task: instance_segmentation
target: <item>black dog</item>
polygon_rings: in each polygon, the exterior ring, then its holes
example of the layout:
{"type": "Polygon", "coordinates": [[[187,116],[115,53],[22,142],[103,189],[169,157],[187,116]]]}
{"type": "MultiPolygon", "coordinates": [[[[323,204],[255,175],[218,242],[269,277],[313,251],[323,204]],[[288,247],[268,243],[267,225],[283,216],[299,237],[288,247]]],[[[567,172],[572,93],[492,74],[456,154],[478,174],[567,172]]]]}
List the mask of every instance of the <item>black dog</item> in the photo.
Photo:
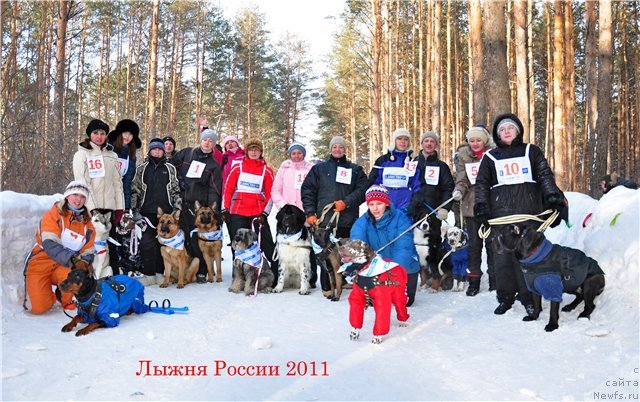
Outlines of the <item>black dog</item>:
{"type": "Polygon", "coordinates": [[[102,327],[114,327],[118,325],[120,317],[131,313],[142,314],[149,310],[144,301],[144,286],[138,281],[125,275],[120,275],[99,280],[94,279],[92,274],[84,269],[72,269],[66,279],[60,283],[60,289],[65,292],[72,293],[78,302],[78,311],[76,316],[62,328],[62,332],[70,332],[77,324],[87,322],[87,326],[77,331],[76,336],[82,336],[102,327]]]}
{"type": "Polygon", "coordinates": [[[310,238],[308,231],[305,225],[306,218],[304,212],[295,205],[287,204],[276,214],[277,228],[277,245],[279,260],[278,284],[273,291],[277,293],[281,292],[286,287],[295,287],[300,289],[299,293],[304,295],[309,294],[309,285],[315,285],[317,278],[315,260],[312,256],[310,238]]]}
{"type": "Polygon", "coordinates": [[[559,308],[563,292],[575,295],[574,301],[561,309],[566,312],[574,309],[584,300],[585,308],[578,318],[589,318],[595,307],[594,298],[603,291],[605,284],[604,273],[596,261],[579,250],[553,244],[547,240],[542,232],[537,232],[532,226],[512,224],[502,228],[496,239],[500,248],[513,251],[520,262],[528,288],[533,292],[535,314],[523,318],[524,321],[537,320],[541,310],[541,294],[551,302],[550,319],[544,330],[549,332],[558,328],[559,308]]]}
{"type": "Polygon", "coordinates": [[[115,276],[121,273],[134,277],[142,277],[142,259],[137,249],[136,226],[137,224],[131,211],[126,211],[123,216],[120,222],[111,232],[111,236],[115,243],[109,242],[110,261],[115,276]]]}

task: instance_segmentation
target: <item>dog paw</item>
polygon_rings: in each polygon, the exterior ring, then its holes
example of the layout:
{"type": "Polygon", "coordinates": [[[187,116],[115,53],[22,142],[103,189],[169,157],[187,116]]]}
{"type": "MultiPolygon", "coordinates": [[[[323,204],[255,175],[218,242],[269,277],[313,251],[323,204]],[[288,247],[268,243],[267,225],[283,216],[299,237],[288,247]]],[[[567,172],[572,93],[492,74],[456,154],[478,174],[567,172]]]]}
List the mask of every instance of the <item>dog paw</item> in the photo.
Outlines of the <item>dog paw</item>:
{"type": "Polygon", "coordinates": [[[75,326],[75,325],[68,324],[64,326],[63,326],[61,330],[63,332],[68,332],[72,331],[75,326]]]}
{"type": "Polygon", "coordinates": [[[360,330],[356,328],[352,328],[349,335],[350,336],[350,340],[354,341],[358,339],[359,338],[360,330]]]}
{"type": "Polygon", "coordinates": [[[76,336],[82,336],[87,335],[90,331],[85,328],[78,330],[75,335],[76,336]]]}
{"type": "Polygon", "coordinates": [[[180,283],[178,283],[177,288],[180,289],[184,288],[185,285],[180,283]]]}
{"type": "Polygon", "coordinates": [[[436,293],[439,291],[436,289],[434,289],[430,287],[426,289],[426,292],[429,293],[434,294],[432,293],[436,293]]]}
{"type": "Polygon", "coordinates": [[[215,279],[211,278],[207,280],[208,283],[212,283],[215,281],[213,280],[215,279]]]}
{"type": "Polygon", "coordinates": [[[261,290],[260,289],[260,293],[272,293],[273,291],[273,289],[271,287],[267,287],[265,288],[261,290]]]}
{"type": "Polygon", "coordinates": [[[167,288],[168,286],[168,282],[164,282],[158,286],[161,288],[167,288]]]}
{"type": "Polygon", "coordinates": [[[308,289],[303,290],[301,289],[298,293],[301,295],[308,295],[310,294],[310,290],[308,289]]]}
{"type": "Polygon", "coordinates": [[[336,302],[340,300],[340,297],[336,296],[335,296],[330,299],[330,300],[334,302],[336,302]]]}
{"type": "Polygon", "coordinates": [[[381,336],[374,336],[371,342],[373,344],[378,344],[382,343],[383,339],[383,337],[381,336]]]}
{"type": "Polygon", "coordinates": [[[536,319],[539,317],[535,316],[531,316],[527,315],[522,318],[522,321],[527,322],[538,320],[536,319]]]}
{"type": "Polygon", "coordinates": [[[217,277],[219,278],[216,278],[216,282],[219,283],[223,282],[223,279],[221,277],[217,277]]]}
{"type": "Polygon", "coordinates": [[[545,329],[546,332],[551,332],[559,328],[558,324],[552,324],[550,323],[546,325],[544,329],[545,329]]]}
{"type": "Polygon", "coordinates": [[[274,293],[281,293],[283,290],[283,286],[277,285],[279,286],[277,286],[271,291],[274,293]]]}
{"type": "Polygon", "coordinates": [[[399,327],[408,327],[409,325],[410,324],[406,321],[400,321],[398,324],[399,327]]]}

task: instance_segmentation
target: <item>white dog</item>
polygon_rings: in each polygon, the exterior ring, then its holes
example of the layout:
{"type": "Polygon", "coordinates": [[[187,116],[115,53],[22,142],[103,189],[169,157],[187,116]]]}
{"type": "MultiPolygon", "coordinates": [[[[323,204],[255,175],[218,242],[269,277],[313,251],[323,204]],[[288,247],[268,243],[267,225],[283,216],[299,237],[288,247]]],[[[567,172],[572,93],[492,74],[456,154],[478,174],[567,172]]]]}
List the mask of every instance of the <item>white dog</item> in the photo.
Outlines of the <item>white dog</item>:
{"type": "Polygon", "coordinates": [[[468,265],[468,235],[463,229],[443,223],[441,230],[444,246],[447,252],[443,258],[443,260],[450,255],[453,275],[453,286],[451,290],[455,292],[464,290],[467,281],[468,265]]]}
{"type": "Polygon", "coordinates": [[[281,293],[285,287],[299,288],[299,294],[306,295],[310,293],[310,286],[309,281],[311,274],[310,259],[311,247],[310,236],[304,224],[305,220],[304,212],[295,206],[287,203],[278,213],[276,217],[277,223],[277,241],[279,264],[279,272],[277,285],[273,290],[274,293],[281,293]]]}
{"type": "Polygon", "coordinates": [[[110,265],[109,252],[107,244],[111,227],[112,226],[110,220],[111,216],[111,212],[107,212],[106,214],[96,213],[92,216],[91,220],[96,232],[94,243],[96,252],[94,260],[92,264],[95,279],[99,279],[105,277],[113,275],[113,271],[110,265]]]}

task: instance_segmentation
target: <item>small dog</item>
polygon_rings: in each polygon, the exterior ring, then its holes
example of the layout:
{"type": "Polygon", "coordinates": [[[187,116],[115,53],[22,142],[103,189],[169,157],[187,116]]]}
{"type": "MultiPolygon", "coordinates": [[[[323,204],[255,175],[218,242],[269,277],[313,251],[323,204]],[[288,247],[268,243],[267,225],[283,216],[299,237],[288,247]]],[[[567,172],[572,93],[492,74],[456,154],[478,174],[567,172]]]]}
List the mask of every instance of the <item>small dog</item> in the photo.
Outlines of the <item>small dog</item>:
{"type": "Polygon", "coordinates": [[[310,291],[309,279],[311,275],[310,257],[311,249],[311,244],[308,231],[305,226],[305,213],[295,205],[287,204],[276,215],[277,227],[276,225],[278,254],[280,263],[279,268],[278,282],[273,291],[276,293],[282,292],[285,286],[290,287],[299,287],[299,294],[304,295],[308,295],[310,291]]]}
{"type": "Polygon", "coordinates": [[[526,316],[522,320],[527,321],[537,320],[541,310],[541,294],[551,302],[550,319],[544,330],[548,332],[558,329],[559,309],[563,292],[575,295],[574,301],[564,307],[562,311],[573,311],[583,300],[586,306],[577,319],[589,319],[595,307],[594,298],[604,290],[605,282],[604,272],[595,260],[587,256],[580,250],[553,244],[547,240],[542,232],[538,232],[529,225],[511,224],[502,228],[496,239],[500,248],[514,252],[520,262],[528,288],[533,293],[534,307],[534,314],[526,316]]]}
{"type": "Polygon", "coordinates": [[[430,251],[430,246],[429,242],[430,234],[430,230],[429,219],[424,220],[413,229],[414,244],[418,253],[420,268],[420,288],[427,289],[429,272],[428,259],[430,251]]]}
{"type": "Polygon", "coordinates": [[[313,251],[316,255],[317,263],[321,268],[321,285],[324,297],[332,301],[339,301],[341,296],[344,282],[342,274],[338,272],[341,266],[338,248],[342,242],[346,241],[346,239],[334,239],[332,235],[332,227],[323,228],[312,224],[310,229],[311,233],[311,240],[313,251]]]}
{"type": "Polygon", "coordinates": [[[408,300],[406,292],[407,278],[406,270],[401,266],[391,261],[382,259],[371,247],[361,240],[349,240],[338,249],[343,264],[352,264],[344,269],[350,275],[355,275],[353,288],[349,296],[350,311],[349,318],[352,329],[350,333],[350,339],[355,340],[359,338],[359,334],[362,327],[364,316],[364,311],[369,303],[373,305],[375,312],[375,321],[373,331],[374,336],[372,343],[377,344],[382,342],[382,337],[389,333],[390,323],[391,306],[394,305],[400,326],[405,326],[409,316],[406,305],[408,300]]]}
{"type": "Polygon", "coordinates": [[[232,283],[228,290],[234,293],[239,293],[243,291],[246,296],[251,295],[254,291],[257,281],[258,283],[257,291],[264,293],[268,293],[272,292],[271,284],[273,283],[274,275],[266,258],[263,257],[257,243],[258,237],[256,233],[246,228],[237,229],[237,231],[232,242],[232,246],[236,253],[236,257],[233,263],[233,278],[232,283]]]}
{"type": "Polygon", "coordinates": [[[114,246],[112,248],[113,254],[111,257],[111,262],[113,266],[121,270],[123,273],[133,277],[138,277],[142,276],[142,259],[139,252],[137,252],[137,246],[141,233],[141,229],[136,227],[136,222],[130,209],[123,214],[121,221],[116,226],[113,236],[114,246]]]}
{"type": "MultiPolygon", "coordinates": [[[[435,215],[430,215],[413,229],[414,243],[418,254],[420,266],[420,287],[430,293],[451,289],[453,284],[451,272],[451,264],[450,259],[445,258],[445,251],[435,232],[434,227],[435,215]],[[444,259],[444,262],[440,262],[444,259]]],[[[421,215],[419,212],[418,216],[424,216],[425,212],[421,215]]]]}
{"type": "MultiPolygon", "coordinates": [[[[465,231],[455,226],[450,226],[443,223],[442,230],[443,245],[447,252],[446,256],[450,258],[452,267],[453,283],[451,290],[455,292],[463,291],[467,281],[468,265],[468,236],[465,231]]],[[[440,272],[442,276],[445,272],[440,272]]]]}
{"type": "Polygon", "coordinates": [[[158,206],[158,222],[157,226],[158,240],[161,245],[161,253],[165,267],[164,274],[164,280],[160,287],[166,289],[171,279],[177,280],[177,286],[180,290],[186,284],[194,282],[197,271],[199,267],[199,259],[191,257],[187,252],[185,245],[185,238],[184,233],[178,226],[180,210],[176,210],[171,214],[166,213],[158,206]]]}
{"type": "Polygon", "coordinates": [[[214,282],[214,264],[217,269],[216,278],[216,282],[222,282],[222,269],[221,265],[222,257],[222,245],[223,235],[215,213],[216,209],[216,205],[215,201],[211,206],[202,205],[196,200],[195,205],[196,209],[195,214],[195,223],[197,230],[198,244],[207,265],[208,277],[208,282],[214,282]]]}
{"type": "Polygon", "coordinates": [[[112,226],[110,221],[111,217],[111,211],[104,214],[97,212],[92,215],[91,221],[96,231],[94,243],[96,255],[92,264],[93,266],[93,273],[96,280],[104,277],[113,276],[113,271],[110,262],[109,249],[107,243],[112,226]]]}
{"type": "Polygon", "coordinates": [[[119,275],[105,279],[96,280],[86,269],[79,268],[71,270],[66,279],[60,283],[60,289],[65,292],[72,293],[75,297],[78,303],[77,315],[67,324],[62,328],[62,332],[69,332],[80,323],[88,323],[88,325],[76,332],[76,336],[86,335],[98,328],[107,327],[114,327],[118,325],[120,317],[134,313],[141,314],[148,312],[148,308],[144,300],[144,286],[138,281],[125,275],[119,275]]]}

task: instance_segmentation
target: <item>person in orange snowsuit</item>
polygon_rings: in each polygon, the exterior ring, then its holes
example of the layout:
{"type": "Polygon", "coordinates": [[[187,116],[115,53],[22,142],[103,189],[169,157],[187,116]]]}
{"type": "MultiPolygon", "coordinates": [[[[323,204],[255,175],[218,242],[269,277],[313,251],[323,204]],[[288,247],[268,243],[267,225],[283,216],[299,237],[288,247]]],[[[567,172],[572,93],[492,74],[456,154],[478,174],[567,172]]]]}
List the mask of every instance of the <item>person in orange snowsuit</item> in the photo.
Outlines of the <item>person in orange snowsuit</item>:
{"type": "Polygon", "coordinates": [[[51,286],[58,286],[67,276],[73,266],[82,262],[90,264],[93,260],[95,251],[94,244],[95,232],[90,215],[85,206],[86,199],[89,195],[89,188],[84,180],[78,180],[70,182],[64,193],[64,199],[55,203],[50,210],[45,213],[36,230],[36,243],[27,258],[25,265],[25,293],[24,308],[32,314],[42,314],[50,310],[56,300],[60,301],[63,307],[67,309],[75,309],[72,300],[72,294],[63,292],[58,289],[54,292],[51,286]]]}

